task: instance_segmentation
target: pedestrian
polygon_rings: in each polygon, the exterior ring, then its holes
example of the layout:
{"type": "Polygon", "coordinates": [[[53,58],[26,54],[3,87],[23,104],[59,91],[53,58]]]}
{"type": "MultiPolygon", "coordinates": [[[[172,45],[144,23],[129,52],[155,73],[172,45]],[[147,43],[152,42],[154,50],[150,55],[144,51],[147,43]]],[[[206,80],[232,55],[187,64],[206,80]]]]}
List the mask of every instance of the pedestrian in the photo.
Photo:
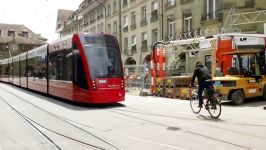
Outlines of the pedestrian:
{"type": "MultiPolygon", "coordinates": [[[[207,89],[209,93],[208,94],[214,94],[212,93],[211,93],[212,87],[212,82],[205,81],[208,80],[212,79],[212,77],[207,68],[202,65],[201,61],[197,61],[195,65],[195,69],[192,77],[192,81],[190,86],[194,86],[194,83],[196,76],[198,80],[198,92],[199,106],[197,107],[202,107],[203,101],[203,92],[206,88],[207,89]]],[[[213,95],[207,95],[211,97],[213,95]]]]}

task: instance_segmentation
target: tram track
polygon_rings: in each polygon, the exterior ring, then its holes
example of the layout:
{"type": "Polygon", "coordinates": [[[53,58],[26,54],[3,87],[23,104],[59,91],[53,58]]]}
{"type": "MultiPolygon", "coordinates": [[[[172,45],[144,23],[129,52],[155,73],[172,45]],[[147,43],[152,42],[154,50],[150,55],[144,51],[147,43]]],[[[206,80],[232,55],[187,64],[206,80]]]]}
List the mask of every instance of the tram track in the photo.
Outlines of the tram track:
{"type": "MultiPolygon", "coordinates": [[[[205,120],[196,118],[182,117],[178,116],[174,116],[168,115],[158,114],[147,112],[131,110],[127,108],[129,110],[118,109],[114,108],[116,109],[112,109],[112,111],[116,111],[129,113],[136,114],[151,116],[158,117],[163,117],[173,119],[178,119],[194,121],[201,121],[203,122],[210,121],[214,122],[219,123],[220,121],[224,123],[222,124],[235,125],[243,126],[254,127],[261,127],[266,128],[266,125],[255,124],[243,123],[226,122],[221,121],[223,120],[215,119],[215,120],[211,118],[209,120],[205,120]]],[[[104,110],[111,111],[107,109],[106,109],[104,110]]]]}
{"type": "MultiPolygon", "coordinates": [[[[40,107],[17,95],[12,93],[9,91],[1,87],[0,88],[2,90],[19,99],[44,112],[62,121],[67,124],[68,124],[81,131],[97,139],[114,148],[115,149],[119,150],[122,148],[120,148],[114,144],[84,129],[74,124],[76,124],[84,126],[95,129],[96,128],[91,127],[87,125],[81,124],[68,119],[68,120],[62,117],[47,111],[40,107]],[[70,122],[75,122],[73,123],[70,122]]],[[[15,108],[9,103],[1,96],[0,95],[0,99],[3,101],[13,110],[20,116],[24,119],[34,127],[36,127],[38,130],[37,125],[41,127],[46,130],[51,132],[55,134],[68,139],[79,143],[85,145],[89,146],[92,148],[101,149],[99,150],[103,150],[106,149],[98,146],[96,146],[91,144],[68,136],[64,134],[54,131],[37,122],[33,120],[29,117],[19,111],[15,108]],[[35,123],[36,125],[34,125],[35,123]]],[[[43,132],[39,130],[40,133],[44,133],[43,132]]],[[[58,145],[58,149],[59,149],[61,150],[61,149],[58,145]]],[[[49,138],[48,135],[47,138],[49,138]]]]}
{"type": "Polygon", "coordinates": [[[4,102],[17,114],[22,118],[26,121],[25,122],[35,129],[37,132],[43,135],[45,139],[46,139],[54,146],[55,146],[56,149],[61,150],[63,149],[55,143],[51,138],[48,137],[50,136],[48,136],[35,125],[33,123],[29,118],[20,112],[11,105],[4,99],[0,96],[0,99],[4,102]]]}
{"type": "MultiPolygon", "coordinates": [[[[186,130],[178,130],[178,131],[189,134],[198,136],[213,140],[214,141],[220,142],[222,143],[231,145],[237,147],[244,149],[246,149],[250,150],[253,148],[251,148],[237,144],[236,144],[232,142],[216,138],[216,137],[206,135],[192,131],[186,130]]],[[[177,127],[169,127],[169,125],[160,123],[153,121],[152,121],[138,117],[129,115],[127,114],[122,114],[124,113],[108,110],[107,111],[119,114],[120,115],[126,116],[132,118],[136,119],[150,123],[161,126],[171,128],[179,128],[177,127]]],[[[155,115],[158,116],[165,116],[163,115],[155,115]]],[[[149,112],[148,114],[144,114],[146,115],[150,115],[149,112]]],[[[175,118],[173,117],[169,116],[171,117],[169,118],[175,118]]],[[[142,114],[144,113],[139,113],[142,114]]]]}

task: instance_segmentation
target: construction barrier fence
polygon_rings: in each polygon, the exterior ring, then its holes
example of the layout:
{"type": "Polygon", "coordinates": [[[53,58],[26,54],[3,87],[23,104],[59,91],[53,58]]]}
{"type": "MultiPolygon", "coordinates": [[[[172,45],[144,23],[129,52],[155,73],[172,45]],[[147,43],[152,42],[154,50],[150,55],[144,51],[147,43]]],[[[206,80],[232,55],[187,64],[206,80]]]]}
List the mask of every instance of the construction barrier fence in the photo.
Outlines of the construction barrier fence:
{"type": "Polygon", "coordinates": [[[145,89],[150,89],[151,83],[151,79],[150,70],[148,66],[146,65],[125,65],[124,68],[124,77],[126,85],[126,91],[139,91],[145,89]]]}

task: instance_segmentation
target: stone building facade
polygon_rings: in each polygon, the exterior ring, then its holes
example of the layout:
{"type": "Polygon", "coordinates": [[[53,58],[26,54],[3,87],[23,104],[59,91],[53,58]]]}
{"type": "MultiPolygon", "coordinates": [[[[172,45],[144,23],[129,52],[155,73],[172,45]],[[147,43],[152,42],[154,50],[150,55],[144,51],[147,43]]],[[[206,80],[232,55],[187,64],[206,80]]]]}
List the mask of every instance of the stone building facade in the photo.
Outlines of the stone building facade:
{"type": "MultiPolygon", "coordinates": [[[[147,1],[139,0],[84,0],[80,5],[78,10],[75,11],[78,19],[76,20],[79,30],[70,30],[77,32],[104,32],[116,36],[120,44],[122,55],[124,65],[143,64],[149,61],[153,43],[157,41],[176,39],[192,38],[196,36],[210,36],[216,34],[228,32],[255,33],[264,33],[264,22],[257,22],[238,25],[234,23],[235,14],[247,12],[253,12],[265,10],[266,4],[266,0],[145,0],[147,1]]],[[[183,63],[184,72],[190,72],[194,69],[192,63],[199,59],[205,62],[210,59],[210,51],[199,52],[196,57],[189,53],[182,53],[181,55],[177,56],[183,63]]],[[[72,28],[73,23],[67,25],[62,31],[72,28]]],[[[260,15],[258,18],[262,20],[266,16],[260,15]]],[[[65,32],[63,33],[71,34],[75,32],[65,32]]]]}
{"type": "Polygon", "coordinates": [[[40,46],[46,43],[47,39],[42,37],[41,36],[41,35],[35,33],[30,30],[30,29],[23,25],[13,24],[5,24],[1,23],[0,26],[0,57],[1,59],[10,57],[11,56],[19,54],[40,46]]]}

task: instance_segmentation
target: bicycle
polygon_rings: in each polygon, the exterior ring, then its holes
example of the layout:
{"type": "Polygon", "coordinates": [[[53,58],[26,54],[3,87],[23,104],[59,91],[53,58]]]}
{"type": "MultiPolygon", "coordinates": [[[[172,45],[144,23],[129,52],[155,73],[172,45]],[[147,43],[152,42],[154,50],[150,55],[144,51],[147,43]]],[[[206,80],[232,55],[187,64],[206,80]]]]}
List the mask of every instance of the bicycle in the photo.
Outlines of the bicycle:
{"type": "MultiPolygon", "coordinates": [[[[202,108],[205,108],[209,113],[212,118],[218,119],[221,114],[221,101],[217,94],[214,93],[214,91],[213,86],[210,92],[206,88],[204,91],[203,107],[202,108]],[[211,104],[211,103],[211,98],[213,102],[213,104],[211,104]]],[[[199,106],[199,102],[198,98],[197,89],[194,89],[191,94],[192,94],[191,98],[190,99],[190,104],[192,111],[196,114],[198,114],[201,110],[201,107],[197,107],[199,106]]]]}

